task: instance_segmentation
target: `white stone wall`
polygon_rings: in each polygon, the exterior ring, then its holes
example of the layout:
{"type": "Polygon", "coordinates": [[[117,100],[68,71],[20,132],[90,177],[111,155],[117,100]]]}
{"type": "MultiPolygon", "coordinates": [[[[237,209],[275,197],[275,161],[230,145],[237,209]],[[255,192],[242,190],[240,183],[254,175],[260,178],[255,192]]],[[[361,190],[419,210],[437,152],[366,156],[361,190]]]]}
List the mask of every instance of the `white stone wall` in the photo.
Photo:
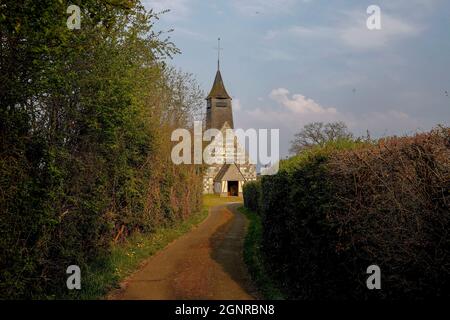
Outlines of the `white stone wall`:
{"type": "MultiPolygon", "coordinates": [[[[223,157],[223,163],[232,163],[236,161],[239,168],[246,181],[251,181],[256,180],[256,166],[249,163],[248,156],[243,148],[239,144],[236,137],[234,141],[228,142],[224,138],[223,147],[218,146],[215,151],[217,156],[223,157]],[[233,150],[233,152],[226,153],[225,150],[233,150]]],[[[219,163],[208,167],[203,180],[204,185],[203,190],[204,194],[210,194],[218,192],[214,184],[214,179],[217,175],[222,167],[219,163]]],[[[230,127],[225,125],[221,131],[225,138],[225,136],[226,129],[230,127]]],[[[242,188],[243,184],[239,183],[239,192],[242,192],[242,188]]],[[[220,189],[224,189],[222,185],[220,189]]],[[[227,187],[225,183],[225,190],[227,187]]],[[[221,192],[227,192],[227,190],[223,191],[221,192]]]]}

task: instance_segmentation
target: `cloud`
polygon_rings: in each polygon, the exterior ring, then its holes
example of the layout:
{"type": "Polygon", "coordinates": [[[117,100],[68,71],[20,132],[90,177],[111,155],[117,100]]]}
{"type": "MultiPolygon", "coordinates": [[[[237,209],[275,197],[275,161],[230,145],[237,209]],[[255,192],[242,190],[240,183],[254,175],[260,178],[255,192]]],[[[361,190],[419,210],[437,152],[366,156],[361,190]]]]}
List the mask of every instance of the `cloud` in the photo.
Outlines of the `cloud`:
{"type": "Polygon", "coordinates": [[[354,10],[344,12],[336,25],[330,27],[293,25],[283,29],[275,30],[268,30],[263,38],[268,41],[286,36],[309,41],[317,40],[318,41],[332,41],[352,49],[368,50],[384,48],[402,39],[419,35],[424,28],[415,24],[405,21],[400,18],[388,14],[383,11],[381,16],[382,26],[382,30],[369,30],[366,25],[368,15],[363,11],[358,11],[354,10]]]}
{"type": "Polygon", "coordinates": [[[413,130],[419,127],[419,122],[406,113],[392,108],[381,111],[373,111],[360,113],[344,112],[340,112],[335,108],[327,108],[301,94],[293,94],[290,98],[288,89],[282,88],[271,90],[269,96],[273,101],[277,102],[276,108],[259,109],[253,110],[253,115],[266,117],[270,123],[272,121],[284,126],[292,126],[293,129],[298,127],[299,123],[303,125],[310,122],[319,121],[326,122],[343,121],[356,131],[364,132],[368,130],[380,133],[387,132],[393,128],[402,128],[406,130],[413,130]]]}
{"type": "Polygon", "coordinates": [[[428,14],[432,11],[436,9],[439,4],[448,0],[397,0],[393,1],[389,0],[382,3],[382,7],[387,9],[394,10],[408,11],[416,16],[420,16],[428,14]]]}
{"type": "Polygon", "coordinates": [[[422,28],[388,14],[382,11],[381,20],[382,26],[382,30],[368,30],[366,23],[367,16],[358,12],[353,12],[347,13],[348,21],[352,21],[351,25],[349,24],[337,29],[337,35],[344,44],[357,49],[373,49],[385,47],[400,39],[415,36],[420,34],[422,28]]]}
{"type": "Polygon", "coordinates": [[[174,28],[174,34],[176,35],[180,35],[184,37],[190,38],[197,41],[210,41],[210,38],[208,37],[204,34],[194,31],[191,30],[187,28],[181,27],[180,28],[179,26],[174,28]]]}
{"type": "Polygon", "coordinates": [[[157,12],[160,12],[164,10],[170,9],[170,13],[168,13],[165,17],[170,20],[178,20],[186,18],[190,15],[191,11],[192,4],[192,0],[143,0],[141,1],[147,10],[152,9],[157,12]]]}
{"type": "Polygon", "coordinates": [[[240,99],[236,98],[233,98],[233,104],[232,106],[234,111],[240,111],[242,108],[241,104],[240,99]]]}
{"type": "Polygon", "coordinates": [[[368,130],[378,136],[383,136],[395,134],[411,134],[420,129],[420,123],[415,119],[406,113],[395,109],[389,109],[382,112],[370,112],[359,115],[347,114],[344,121],[346,122],[351,130],[358,132],[364,132],[364,130],[368,130]]]}
{"type": "Polygon", "coordinates": [[[385,110],[364,112],[359,113],[353,112],[341,112],[334,108],[327,108],[301,94],[290,94],[288,90],[284,88],[278,88],[270,91],[269,98],[276,103],[273,105],[264,104],[252,109],[241,109],[237,118],[239,127],[248,128],[271,128],[280,129],[280,146],[282,154],[287,155],[290,143],[294,134],[300,130],[305,125],[312,122],[327,122],[343,121],[356,136],[365,135],[368,129],[373,137],[378,137],[395,134],[410,134],[416,132],[420,127],[420,122],[406,113],[393,108],[389,108],[385,110]]]}
{"type": "MultiPolygon", "coordinates": [[[[273,14],[288,13],[295,5],[299,1],[295,0],[270,0],[272,1],[264,0],[233,0],[232,4],[236,11],[241,14],[254,16],[256,14],[273,14]]],[[[304,2],[310,2],[308,1],[301,1],[304,2]]]]}
{"type": "Polygon", "coordinates": [[[293,94],[291,99],[289,96],[289,91],[284,88],[279,88],[271,91],[270,95],[269,95],[271,99],[277,102],[284,107],[295,113],[304,114],[337,114],[337,110],[334,108],[327,108],[323,107],[311,99],[306,98],[306,97],[300,94],[293,94]]]}

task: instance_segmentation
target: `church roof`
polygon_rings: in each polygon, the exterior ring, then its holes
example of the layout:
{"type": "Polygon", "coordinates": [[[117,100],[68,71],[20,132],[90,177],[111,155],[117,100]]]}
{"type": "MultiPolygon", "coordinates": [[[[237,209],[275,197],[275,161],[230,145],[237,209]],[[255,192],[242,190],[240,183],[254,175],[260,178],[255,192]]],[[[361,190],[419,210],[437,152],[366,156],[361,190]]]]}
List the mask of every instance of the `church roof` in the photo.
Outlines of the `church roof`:
{"type": "Polygon", "coordinates": [[[243,181],[247,180],[245,178],[236,164],[225,164],[219,171],[217,175],[214,179],[214,181],[243,181]]]}
{"type": "Polygon", "coordinates": [[[207,98],[206,99],[216,98],[221,99],[231,99],[226,90],[221,76],[220,70],[218,70],[215,77],[214,83],[210,92],[207,98]]]}

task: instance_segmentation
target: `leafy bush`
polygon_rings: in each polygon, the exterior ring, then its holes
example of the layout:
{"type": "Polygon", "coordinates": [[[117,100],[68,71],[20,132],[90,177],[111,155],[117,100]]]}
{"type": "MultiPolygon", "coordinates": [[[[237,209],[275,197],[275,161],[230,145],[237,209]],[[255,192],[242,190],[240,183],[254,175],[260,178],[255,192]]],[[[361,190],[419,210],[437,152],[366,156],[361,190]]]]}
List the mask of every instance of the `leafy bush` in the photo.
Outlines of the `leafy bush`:
{"type": "Polygon", "coordinates": [[[157,227],[185,218],[201,207],[201,172],[192,166],[174,166],[170,160],[170,133],[173,128],[186,127],[191,111],[183,97],[191,97],[190,87],[183,79],[182,86],[170,80],[179,76],[166,66],[164,59],[179,51],[152,28],[157,15],[144,10],[138,1],[117,0],[113,2],[100,0],[74,1],[3,1],[0,24],[0,298],[58,298],[68,293],[65,284],[67,265],[76,264],[83,269],[95,258],[108,251],[112,241],[122,241],[135,231],[151,232],[157,227]],[[82,8],[82,29],[70,31],[66,26],[68,4],[79,4],[82,8]]]}
{"type": "Polygon", "coordinates": [[[263,249],[271,270],[283,286],[289,297],[301,299],[416,299],[434,297],[448,297],[450,293],[450,237],[447,232],[450,220],[449,196],[450,184],[450,129],[438,128],[431,132],[410,137],[385,139],[373,144],[347,141],[335,142],[306,151],[282,163],[278,175],[262,177],[260,201],[257,206],[263,220],[263,249]],[[382,273],[382,290],[368,290],[366,286],[366,268],[372,264],[379,265],[382,273]]]}
{"type": "Polygon", "coordinates": [[[255,212],[258,212],[258,206],[260,194],[261,185],[260,185],[259,181],[252,181],[245,183],[243,189],[244,203],[245,207],[255,212]]]}

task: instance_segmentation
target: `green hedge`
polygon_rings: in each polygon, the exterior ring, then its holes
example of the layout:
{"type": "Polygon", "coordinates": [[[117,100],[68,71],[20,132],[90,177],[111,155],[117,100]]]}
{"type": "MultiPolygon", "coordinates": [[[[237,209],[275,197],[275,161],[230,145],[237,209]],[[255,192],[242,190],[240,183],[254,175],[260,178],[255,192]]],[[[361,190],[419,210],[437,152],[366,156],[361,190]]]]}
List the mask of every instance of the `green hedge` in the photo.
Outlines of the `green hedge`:
{"type": "Polygon", "coordinates": [[[61,298],[70,294],[77,298],[78,290],[68,291],[66,285],[66,268],[71,264],[79,265],[83,271],[100,256],[108,254],[112,242],[124,241],[133,232],[151,232],[160,227],[188,217],[200,208],[202,188],[200,170],[191,166],[175,166],[170,159],[171,144],[170,135],[173,129],[186,126],[191,116],[189,108],[194,102],[194,95],[183,91],[192,87],[188,80],[170,81],[171,70],[164,59],[178,51],[170,41],[160,37],[153,25],[157,16],[152,12],[146,13],[138,1],[116,0],[59,1],[6,0],[1,3],[0,26],[1,39],[0,68],[0,299],[61,298]],[[82,6],[82,29],[70,31],[66,25],[68,5],[73,3],[82,6]],[[180,98],[189,96],[189,103],[180,98]]]}
{"type": "Polygon", "coordinates": [[[251,186],[243,196],[250,199],[246,203],[258,208],[263,224],[263,249],[269,269],[277,278],[288,297],[299,299],[414,299],[450,296],[450,237],[448,230],[450,223],[449,197],[450,183],[450,130],[441,128],[429,133],[407,138],[393,138],[382,140],[375,144],[341,141],[307,151],[282,163],[278,175],[261,177],[259,190],[251,186]],[[366,268],[374,264],[381,268],[382,290],[368,290],[366,268]],[[255,198],[260,200],[256,206],[253,202],[255,198]]]}
{"type": "Polygon", "coordinates": [[[245,207],[255,212],[258,212],[259,210],[258,206],[260,194],[260,183],[257,181],[252,181],[245,183],[243,188],[244,204],[245,207]]]}

